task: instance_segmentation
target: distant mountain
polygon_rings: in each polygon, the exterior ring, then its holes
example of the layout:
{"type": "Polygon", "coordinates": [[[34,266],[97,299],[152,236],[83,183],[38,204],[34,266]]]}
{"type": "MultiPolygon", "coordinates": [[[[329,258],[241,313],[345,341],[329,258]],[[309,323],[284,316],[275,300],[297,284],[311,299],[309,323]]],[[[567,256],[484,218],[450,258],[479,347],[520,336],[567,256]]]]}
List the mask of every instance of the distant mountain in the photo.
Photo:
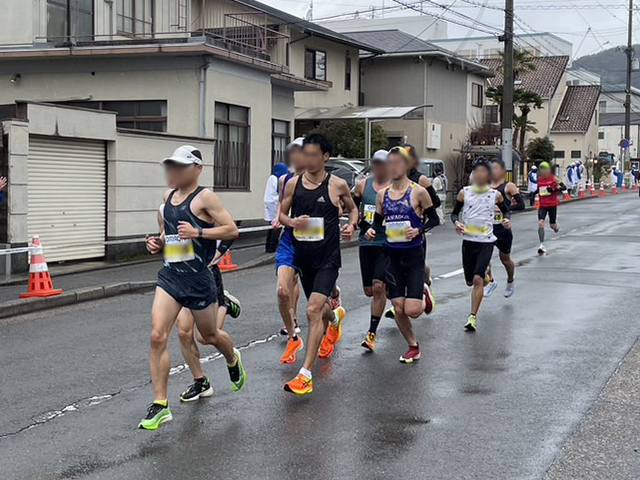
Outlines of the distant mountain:
{"type": "MultiPolygon", "coordinates": [[[[573,66],[578,66],[601,75],[603,84],[620,84],[624,85],[626,82],[626,57],[623,46],[614,48],[602,51],[596,54],[584,56],[574,61],[573,66]]],[[[640,72],[634,72],[632,75],[632,85],[640,89],[640,72]]],[[[640,57],[640,45],[634,45],[636,57],[640,57]]]]}

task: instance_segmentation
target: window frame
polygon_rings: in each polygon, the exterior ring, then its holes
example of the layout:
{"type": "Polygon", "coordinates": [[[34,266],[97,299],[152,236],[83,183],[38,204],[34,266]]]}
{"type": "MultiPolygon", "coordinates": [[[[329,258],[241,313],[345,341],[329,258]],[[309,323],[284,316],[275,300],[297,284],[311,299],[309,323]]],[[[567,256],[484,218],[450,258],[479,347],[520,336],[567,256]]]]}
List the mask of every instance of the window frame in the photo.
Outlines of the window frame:
{"type": "MultiPolygon", "coordinates": [[[[349,51],[347,49],[345,59],[345,80],[344,89],[347,91],[351,91],[352,85],[352,59],[349,51]]],[[[326,56],[325,59],[326,62],[326,56]]]]}
{"type": "Polygon", "coordinates": [[[327,52],[323,50],[315,49],[309,47],[305,47],[304,69],[304,73],[305,79],[310,80],[322,82],[327,82],[328,77],[327,68],[327,52]],[[324,78],[318,78],[317,75],[317,54],[320,53],[324,55],[324,70],[324,78]],[[313,67],[313,76],[308,76],[308,54],[312,54],[313,58],[311,64],[313,67]]]}
{"type": "Polygon", "coordinates": [[[112,111],[116,113],[116,128],[130,129],[139,131],[167,133],[168,119],[168,104],[167,100],[103,100],[99,101],[88,101],[54,102],[58,104],[75,107],[99,110],[100,111],[112,111]],[[157,103],[164,104],[165,116],[141,116],[138,114],[141,103],[157,103]],[[134,105],[134,116],[121,116],[115,109],[107,108],[107,104],[114,103],[129,103],[134,105]],[[138,123],[151,123],[164,124],[164,129],[158,130],[145,129],[137,127],[138,123]],[[134,127],[122,126],[123,123],[134,123],[134,127]]]}
{"type": "Polygon", "coordinates": [[[563,150],[554,150],[554,159],[562,159],[566,158],[565,155],[565,151],[563,150]]]}
{"type": "Polygon", "coordinates": [[[284,163],[286,150],[286,146],[291,142],[291,122],[289,121],[277,119],[272,119],[272,167],[277,163],[282,162],[284,163]],[[276,123],[286,124],[287,130],[286,134],[280,132],[276,132],[276,123]],[[285,148],[281,150],[276,150],[276,139],[284,140],[285,148]],[[277,151],[282,154],[280,156],[276,155],[277,151]]]}
{"type": "Polygon", "coordinates": [[[500,106],[493,104],[485,104],[483,108],[484,113],[484,117],[483,119],[485,124],[498,124],[500,116],[500,106]],[[495,117],[495,121],[493,120],[495,117]]]}
{"type": "Polygon", "coordinates": [[[484,85],[478,83],[472,82],[471,103],[472,107],[480,108],[484,108],[484,85]],[[477,93],[477,104],[476,100],[474,93],[477,93]]]}
{"type": "Polygon", "coordinates": [[[570,153],[570,158],[573,159],[580,159],[582,158],[582,154],[581,150],[571,150],[570,153]]]}
{"type": "Polygon", "coordinates": [[[150,0],[150,21],[146,21],[144,17],[146,13],[146,9],[145,0],[131,0],[132,16],[125,15],[124,10],[124,0],[116,0],[116,35],[134,38],[147,38],[155,36],[155,20],[156,4],[155,0],[150,0]],[[150,27],[150,33],[136,31],[136,27],[138,22],[139,22],[150,27]],[[136,16],[138,2],[142,2],[142,7],[144,11],[142,20],[136,16]],[[124,27],[125,22],[124,19],[130,19],[133,32],[126,31],[124,27]],[[123,13],[119,14],[119,9],[122,1],[123,13]],[[122,28],[119,27],[120,20],[122,17],[122,28]]]}
{"type": "Polygon", "coordinates": [[[214,189],[224,191],[250,191],[251,181],[251,108],[243,105],[232,104],[224,102],[215,102],[214,107],[214,130],[216,143],[215,148],[216,154],[214,160],[214,189]],[[245,162],[243,166],[234,167],[228,162],[231,157],[229,133],[230,129],[227,127],[227,139],[222,139],[218,138],[218,125],[241,128],[246,130],[246,142],[236,142],[239,150],[238,155],[242,155],[241,151],[244,151],[244,159],[239,157],[238,162],[245,162]],[[247,111],[247,123],[230,120],[231,107],[241,108],[247,111]],[[230,173],[232,168],[245,171],[240,172],[242,185],[236,186],[230,186],[230,173]],[[226,108],[226,118],[222,118],[218,117],[218,106],[222,106],[226,108]],[[220,183],[223,176],[221,170],[224,171],[225,182],[220,183]],[[225,147],[224,142],[228,143],[225,147]]]}
{"type": "Polygon", "coordinates": [[[598,134],[598,140],[605,140],[605,132],[603,131],[599,131],[598,134]]]}
{"type": "Polygon", "coordinates": [[[71,0],[46,0],[45,5],[47,9],[47,22],[46,26],[47,32],[47,37],[48,41],[58,41],[49,35],[49,14],[48,9],[50,4],[65,9],[65,31],[61,41],[69,42],[73,39],[82,41],[93,40],[95,36],[96,25],[95,27],[96,12],[95,1],[91,1],[91,12],[81,7],[78,8],[78,14],[86,15],[91,17],[91,32],[87,35],[76,33],[75,38],[72,34],[72,29],[80,23],[74,21],[72,14],[73,10],[71,6],[71,0]]]}

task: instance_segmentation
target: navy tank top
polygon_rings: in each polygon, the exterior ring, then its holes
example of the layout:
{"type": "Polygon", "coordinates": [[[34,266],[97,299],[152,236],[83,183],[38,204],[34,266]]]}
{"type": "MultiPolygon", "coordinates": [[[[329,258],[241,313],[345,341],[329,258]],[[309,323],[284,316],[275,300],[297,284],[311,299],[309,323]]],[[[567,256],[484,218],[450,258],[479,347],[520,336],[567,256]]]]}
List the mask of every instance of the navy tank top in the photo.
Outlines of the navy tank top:
{"type": "MultiPolygon", "coordinates": [[[[373,186],[374,180],[372,177],[366,180],[361,204],[361,215],[363,220],[370,225],[373,225],[374,217],[376,210],[377,193],[373,186]]],[[[360,228],[359,241],[360,246],[380,246],[384,245],[386,238],[385,234],[379,231],[373,241],[365,240],[366,228],[360,228]]]]}
{"type": "Polygon", "coordinates": [[[392,248],[409,248],[422,246],[424,240],[422,234],[410,240],[407,239],[405,232],[407,227],[418,228],[422,227],[422,220],[415,211],[411,201],[411,196],[415,183],[412,182],[405,193],[400,199],[394,200],[389,197],[390,187],[387,188],[384,194],[383,205],[383,209],[386,225],[386,245],[392,248]]]}
{"type": "MultiPolygon", "coordinates": [[[[504,220],[504,215],[496,205],[494,216],[494,228],[504,229],[502,223],[504,220]]],[[[512,202],[509,199],[505,190],[506,190],[507,182],[504,182],[493,189],[496,190],[501,194],[504,200],[505,205],[510,208],[512,202]]]]}
{"type": "Polygon", "coordinates": [[[314,268],[319,269],[325,266],[341,266],[340,241],[339,208],[331,201],[329,193],[329,182],[331,175],[327,174],[323,182],[316,188],[312,190],[306,188],[303,184],[303,176],[298,179],[294,193],[291,216],[294,218],[306,215],[310,217],[308,226],[304,231],[293,230],[293,243],[295,251],[295,264],[303,263],[314,268]]]}
{"type": "Polygon", "coordinates": [[[172,199],[176,191],[172,191],[167,199],[164,208],[165,247],[164,252],[165,260],[164,264],[166,268],[182,273],[196,273],[205,271],[208,265],[215,255],[217,240],[196,239],[182,240],[178,239],[178,222],[183,221],[203,229],[215,227],[214,225],[199,219],[191,210],[192,200],[205,188],[200,186],[193,192],[179,205],[172,205],[172,199]]]}

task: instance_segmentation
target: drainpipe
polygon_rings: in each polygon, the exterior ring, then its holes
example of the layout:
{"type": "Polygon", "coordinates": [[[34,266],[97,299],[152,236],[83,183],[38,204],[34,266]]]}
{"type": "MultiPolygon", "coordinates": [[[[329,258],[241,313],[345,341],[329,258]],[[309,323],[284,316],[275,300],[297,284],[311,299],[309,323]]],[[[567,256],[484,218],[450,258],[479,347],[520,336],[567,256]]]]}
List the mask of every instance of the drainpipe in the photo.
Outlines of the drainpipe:
{"type": "Polygon", "coordinates": [[[422,55],[418,57],[424,64],[423,92],[423,105],[425,105],[423,113],[423,139],[422,137],[423,145],[423,154],[426,158],[427,154],[428,129],[427,112],[427,103],[428,73],[427,62],[422,55]]]}
{"type": "Polygon", "coordinates": [[[206,74],[208,69],[210,65],[210,60],[208,56],[203,56],[203,64],[200,68],[199,93],[199,137],[206,137],[206,126],[207,122],[206,117],[206,88],[207,84],[206,80],[207,78],[206,74]]]}
{"type": "Polygon", "coordinates": [[[104,0],[109,7],[109,37],[112,41],[116,33],[116,11],[114,7],[114,0],[104,0]]]}

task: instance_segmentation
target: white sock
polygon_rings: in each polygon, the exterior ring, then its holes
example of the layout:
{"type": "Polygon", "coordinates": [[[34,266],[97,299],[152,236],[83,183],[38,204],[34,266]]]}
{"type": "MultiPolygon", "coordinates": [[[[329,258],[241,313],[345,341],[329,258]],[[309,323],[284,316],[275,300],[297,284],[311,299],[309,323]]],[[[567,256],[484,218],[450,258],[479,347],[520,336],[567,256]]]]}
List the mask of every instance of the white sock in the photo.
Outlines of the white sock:
{"type": "Polygon", "coordinates": [[[337,325],[339,321],[339,319],[337,311],[333,311],[334,316],[331,322],[333,325],[337,325]]]}
{"type": "Polygon", "coordinates": [[[310,379],[312,378],[312,374],[311,371],[303,367],[304,368],[301,368],[299,373],[303,375],[307,378],[310,379]]]}

